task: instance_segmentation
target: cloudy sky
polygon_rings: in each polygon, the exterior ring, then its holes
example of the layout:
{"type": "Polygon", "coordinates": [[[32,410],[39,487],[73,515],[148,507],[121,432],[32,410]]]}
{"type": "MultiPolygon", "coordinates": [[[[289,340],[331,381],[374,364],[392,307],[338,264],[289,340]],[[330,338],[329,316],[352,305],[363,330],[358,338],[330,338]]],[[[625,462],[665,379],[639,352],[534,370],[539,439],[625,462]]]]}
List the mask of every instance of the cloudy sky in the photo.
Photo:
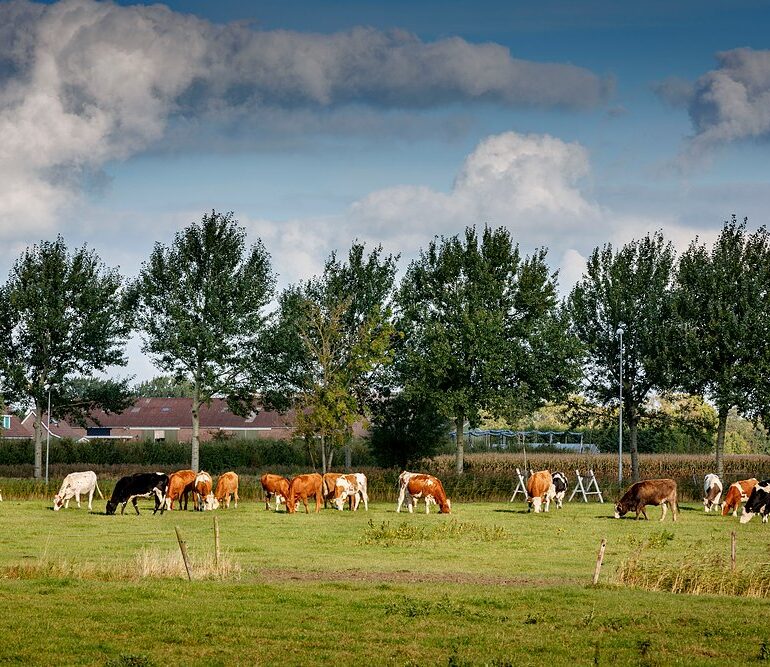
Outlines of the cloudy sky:
{"type": "MultiPolygon", "coordinates": [[[[156,240],[169,244],[174,232],[212,209],[230,211],[270,250],[281,286],[315,273],[331,250],[345,251],[353,239],[379,244],[409,260],[435,235],[453,235],[468,225],[505,225],[526,251],[544,245],[565,292],[581,273],[585,256],[599,243],[621,243],[659,228],[682,249],[695,235],[708,242],[730,215],[748,216],[753,227],[768,223],[770,135],[770,8],[761,0],[620,3],[610,0],[516,2],[440,0],[310,0],[179,0],[165,4],[69,0],[47,3],[0,0],[0,277],[27,245],[62,234],[70,244],[87,243],[128,276],[135,275],[156,240]]],[[[154,372],[132,343],[130,371],[143,379],[154,372]]]]}

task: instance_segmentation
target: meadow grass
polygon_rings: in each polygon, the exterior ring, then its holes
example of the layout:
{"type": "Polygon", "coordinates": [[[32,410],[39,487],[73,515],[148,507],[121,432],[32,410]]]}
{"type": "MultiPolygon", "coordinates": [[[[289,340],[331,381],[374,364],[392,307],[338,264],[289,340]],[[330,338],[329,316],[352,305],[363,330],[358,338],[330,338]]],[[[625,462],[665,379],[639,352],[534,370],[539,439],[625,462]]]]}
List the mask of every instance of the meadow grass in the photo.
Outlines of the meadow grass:
{"type": "Polygon", "coordinates": [[[326,510],[317,515],[266,512],[260,503],[242,502],[238,509],[217,511],[226,567],[213,568],[213,513],[175,512],[152,516],[149,503],[139,503],[143,515],[104,516],[102,500],[91,514],[84,508],[53,512],[48,502],[7,500],[0,505],[0,595],[7,613],[0,627],[0,661],[24,664],[173,665],[186,663],[284,665],[367,663],[374,665],[723,664],[726,660],[748,662],[768,657],[767,599],[728,594],[688,595],[648,590],[629,575],[651,562],[656,572],[727,568],[731,530],[737,531],[739,568],[769,562],[770,530],[757,521],[741,526],[736,519],[707,515],[696,505],[683,505],[679,523],[611,519],[612,505],[573,503],[548,514],[526,514],[524,503],[454,503],[452,516],[395,513],[393,504],[372,503],[368,513],[326,510]],[[192,557],[195,580],[188,583],[178,555],[175,526],[182,532],[192,557]],[[600,539],[608,538],[600,586],[589,585],[600,539]]]}

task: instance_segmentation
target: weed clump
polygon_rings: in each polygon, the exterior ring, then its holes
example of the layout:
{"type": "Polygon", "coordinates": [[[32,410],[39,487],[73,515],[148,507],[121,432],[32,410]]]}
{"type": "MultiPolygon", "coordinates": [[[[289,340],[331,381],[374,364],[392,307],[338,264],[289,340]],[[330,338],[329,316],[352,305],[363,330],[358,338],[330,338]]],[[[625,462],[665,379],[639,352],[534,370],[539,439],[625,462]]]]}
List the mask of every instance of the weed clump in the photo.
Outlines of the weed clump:
{"type": "Polygon", "coordinates": [[[433,527],[420,526],[406,522],[393,526],[387,521],[376,524],[370,519],[358,544],[370,545],[375,544],[387,546],[403,542],[418,542],[464,538],[478,542],[490,542],[510,539],[510,532],[501,526],[485,526],[468,522],[462,523],[455,520],[433,527]]]}

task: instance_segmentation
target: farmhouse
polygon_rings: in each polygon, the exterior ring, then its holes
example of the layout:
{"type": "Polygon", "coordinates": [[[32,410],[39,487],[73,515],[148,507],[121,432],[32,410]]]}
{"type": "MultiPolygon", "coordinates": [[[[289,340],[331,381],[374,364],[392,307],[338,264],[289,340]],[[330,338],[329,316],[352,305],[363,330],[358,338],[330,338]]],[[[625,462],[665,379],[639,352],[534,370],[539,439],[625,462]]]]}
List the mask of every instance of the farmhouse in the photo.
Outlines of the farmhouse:
{"type": "MultiPolygon", "coordinates": [[[[121,413],[94,412],[83,428],[72,425],[63,420],[51,420],[50,433],[52,438],[141,440],[150,439],[159,442],[189,441],[192,435],[191,416],[192,400],[187,398],[138,398],[133,406],[121,413]]],[[[210,405],[202,405],[200,413],[200,439],[205,442],[219,435],[247,439],[290,439],[294,431],[294,415],[291,411],[285,415],[272,411],[260,411],[243,417],[237,416],[229,410],[225,399],[213,399],[210,405]]],[[[34,411],[30,411],[22,420],[11,415],[10,429],[0,432],[0,437],[32,438],[34,434],[34,411]]],[[[45,435],[47,415],[43,415],[42,426],[45,435]]]]}

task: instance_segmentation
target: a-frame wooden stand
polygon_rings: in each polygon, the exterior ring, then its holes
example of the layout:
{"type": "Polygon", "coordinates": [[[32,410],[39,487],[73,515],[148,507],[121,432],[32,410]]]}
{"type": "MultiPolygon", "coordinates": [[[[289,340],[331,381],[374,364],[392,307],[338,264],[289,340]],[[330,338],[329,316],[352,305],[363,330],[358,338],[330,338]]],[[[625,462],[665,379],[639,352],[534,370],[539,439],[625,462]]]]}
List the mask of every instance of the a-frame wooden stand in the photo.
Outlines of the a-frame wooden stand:
{"type": "Polygon", "coordinates": [[[584,502],[588,503],[588,497],[593,495],[598,496],[600,502],[604,503],[603,497],[593,470],[591,469],[587,476],[581,476],[579,470],[575,470],[577,482],[568,501],[572,501],[577,492],[581,492],[584,502]]]}

